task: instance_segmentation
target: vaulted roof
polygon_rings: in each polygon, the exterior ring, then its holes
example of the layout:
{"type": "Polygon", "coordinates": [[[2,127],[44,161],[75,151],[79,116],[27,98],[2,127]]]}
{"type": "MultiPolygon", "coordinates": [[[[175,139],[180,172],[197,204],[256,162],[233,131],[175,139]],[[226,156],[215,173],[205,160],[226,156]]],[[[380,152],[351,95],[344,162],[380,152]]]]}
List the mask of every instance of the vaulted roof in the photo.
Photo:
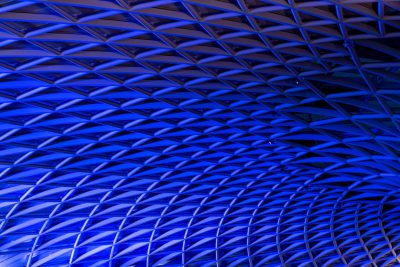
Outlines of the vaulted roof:
{"type": "Polygon", "coordinates": [[[0,1],[0,266],[274,266],[391,266],[399,263],[400,215],[399,203],[400,103],[400,5],[399,1],[349,0],[334,1],[276,0],[49,0],[10,1],[0,1]]]}

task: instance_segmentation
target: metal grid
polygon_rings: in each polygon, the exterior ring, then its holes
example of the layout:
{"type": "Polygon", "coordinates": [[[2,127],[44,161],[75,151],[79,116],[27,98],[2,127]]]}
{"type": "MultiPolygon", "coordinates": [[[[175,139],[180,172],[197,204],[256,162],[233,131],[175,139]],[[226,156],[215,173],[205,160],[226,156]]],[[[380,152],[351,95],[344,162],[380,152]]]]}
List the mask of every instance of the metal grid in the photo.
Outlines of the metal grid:
{"type": "Polygon", "coordinates": [[[0,266],[289,266],[397,266],[400,262],[399,154],[400,82],[400,2],[380,0],[303,1],[265,0],[31,0],[0,2],[0,266]]]}

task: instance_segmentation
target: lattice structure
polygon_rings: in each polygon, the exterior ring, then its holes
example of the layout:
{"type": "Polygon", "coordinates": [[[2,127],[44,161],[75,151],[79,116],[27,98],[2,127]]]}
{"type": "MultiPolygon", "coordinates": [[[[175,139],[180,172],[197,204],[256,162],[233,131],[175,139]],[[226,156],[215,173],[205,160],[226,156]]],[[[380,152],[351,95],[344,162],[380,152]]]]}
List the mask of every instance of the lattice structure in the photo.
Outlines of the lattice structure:
{"type": "Polygon", "coordinates": [[[400,2],[380,0],[297,1],[293,0],[49,0],[3,1],[0,7],[0,266],[249,266],[254,267],[265,266],[398,266],[400,262],[400,164],[399,160],[400,146],[400,2]]]}

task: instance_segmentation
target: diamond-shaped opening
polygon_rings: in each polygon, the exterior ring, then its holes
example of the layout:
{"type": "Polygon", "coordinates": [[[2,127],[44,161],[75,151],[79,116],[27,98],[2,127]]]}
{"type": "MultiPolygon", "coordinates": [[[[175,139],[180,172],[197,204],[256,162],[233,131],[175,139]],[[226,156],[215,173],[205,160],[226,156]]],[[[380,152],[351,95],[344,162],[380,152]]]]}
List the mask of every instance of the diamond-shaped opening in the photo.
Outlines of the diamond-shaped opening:
{"type": "Polygon", "coordinates": [[[66,14],[67,14],[76,20],[78,20],[87,16],[91,16],[99,14],[105,12],[105,10],[98,8],[98,9],[80,5],[81,6],[63,5],[59,5],[58,8],[66,14]]]}
{"type": "Polygon", "coordinates": [[[131,28],[130,30],[127,26],[125,30],[121,24],[121,28],[112,27],[99,27],[85,26],[85,28],[83,28],[88,30],[88,33],[96,33],[97,35],[107,39],[121,35],[127,33],[131,32],[131,28]]]}
{"type": "Polygon", "coordinates": [[[387,50],[391,49],[392,44],[396,44],[400,39],[400,38],[388,38],[381,41],[376,40],[369,43],[355,42],[355,47],[357,54],[359,58],[362,63],[388,62],[392,62],[398,59],[400,57],[392,54],[387,50]],[[385,51],[385,47],[390,48],[385,51]],[[378,45],[382,45],[381,47],[378,45]],[[376,43],[376,45],[373,44],[376,43]]]}

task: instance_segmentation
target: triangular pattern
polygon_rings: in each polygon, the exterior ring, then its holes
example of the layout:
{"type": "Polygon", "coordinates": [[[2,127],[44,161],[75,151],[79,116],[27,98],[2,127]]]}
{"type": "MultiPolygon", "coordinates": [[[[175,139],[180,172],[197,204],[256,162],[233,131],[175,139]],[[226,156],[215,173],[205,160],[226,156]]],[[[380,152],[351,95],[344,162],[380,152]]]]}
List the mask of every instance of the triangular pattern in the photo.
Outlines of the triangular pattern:
{"type": "Polygon", "coordinates": [[[219,267],[252,266],[324,267],[333,266],[398,266],[400,262],[400,164],[399,160],[400,148],[400,5],[398,1],[368,0],[317,1],[283,0],[45,0],[6,1],[0,2],[0,266],[215,266],[219,267]]]}

